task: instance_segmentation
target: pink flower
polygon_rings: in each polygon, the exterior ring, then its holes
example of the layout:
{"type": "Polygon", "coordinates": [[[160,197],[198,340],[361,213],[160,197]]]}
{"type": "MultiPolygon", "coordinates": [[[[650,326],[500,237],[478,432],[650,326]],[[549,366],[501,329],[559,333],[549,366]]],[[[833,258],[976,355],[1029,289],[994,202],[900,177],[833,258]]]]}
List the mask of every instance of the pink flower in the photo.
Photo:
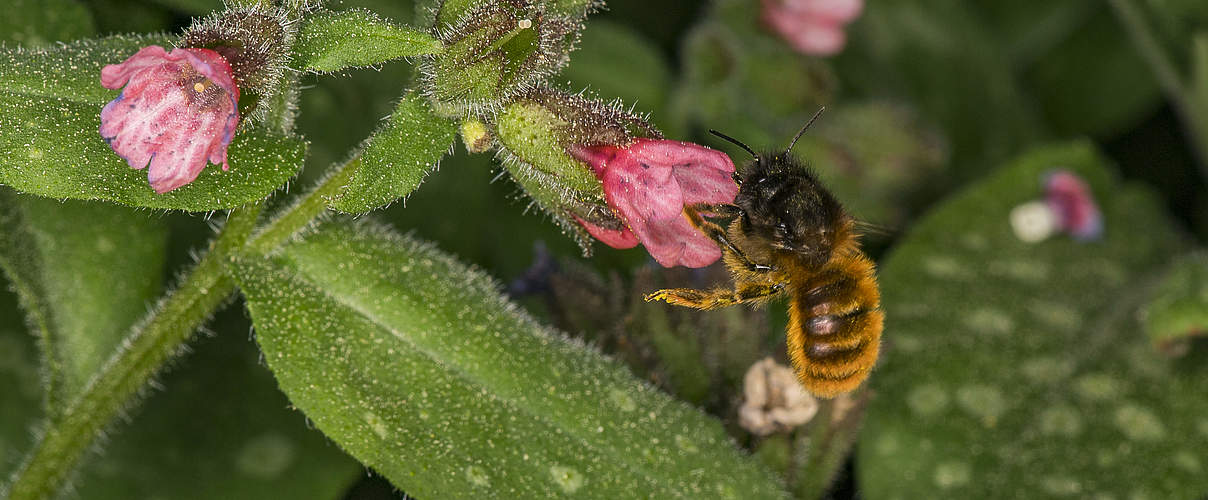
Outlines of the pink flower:
{"type": "Polygon", "coordinates": [[[1103,229],[1102,217],[1089,187],[1079,176],[1067,170],[1057,170],[1047,174],[1044,182],[1046,191],[1045,202],[1049,209],[1055,216],[1059,228],[1081,240],[1096,240],[1102,235],[1103,229]]]}
{"type": "Polygon", "coordinates": [[[135,169],[148,168],[148,182],[157,193],[165,193],[193,181],[210,161],[228,170],[227,149],[239,121],[237,107],[240,91],[234,82],[231,65],[215,51],[195,48],[178,48],[168,52],[158,45],[144,48],[120,64],[106,66],[101,73],[101,85],[111,89],[124,88],[121,94],[102,109],[99,133],[112,149],[135,169]]]}
{"type": "Polygon", "coordinates": [[[681,266],[702,268],[721,258],[721,250],[714,242],[694,228],[683,214],[684,206],[698,203],[719,204],[733,203],[739,188],[732,179],[735,168],[729,157],[721,152],[691,143],[659,139],[640,138],[626,148],[609,145],[570,147],[571,155],[591,166],[602,183],[608,205],[615,210],[627,227],[620,230],[611,230],[599,227],[583,220],[577,219],[596,239],[615,248],[630,248],[641,242],[658,263],[665,267],[681,266]]]}
{"type": "Polygon", "coordinates": [[[763,0],[762,21],[785,40],[796,50],[805,54],[825,56],[836,54],[843,48],[846,39],[843,28],[860,14],[863,6],[863,0],[763,0]]]}

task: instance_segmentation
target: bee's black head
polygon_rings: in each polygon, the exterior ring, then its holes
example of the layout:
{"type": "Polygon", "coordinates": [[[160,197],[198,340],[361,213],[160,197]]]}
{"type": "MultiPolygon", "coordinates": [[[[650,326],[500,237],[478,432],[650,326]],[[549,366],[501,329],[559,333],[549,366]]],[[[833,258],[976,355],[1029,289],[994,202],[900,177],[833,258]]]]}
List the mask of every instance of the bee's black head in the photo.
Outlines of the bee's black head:
{"type": "Polygon", "coordinates": [[[734,203],[742,210],[743,226],[749,236],[760,238],[778,250],[796,253],[805,258],[825,261],[835,247],[839,234],[845,226],[845,213],[838,201],[822,185],[809,169],[786,153],[757,155],[740,173],[740,189],[734,203]]]}
{"type": "Polygon", "coordinates": [[[793,138],[788,147],[782,152],[759,154],[740,141],[713,130],[709,132],[744,149],[754,158],[734,175],[734,180],[741,185],[734,204],[741,209],[743,228],[747,236],[755,238],[777,250],[798,254],[801,258],[819,265],[828,260],[848,222],[847,216],[839,203],[808,168],[792,156],[791,150],[800,138],[824,110],[820,109],[793,138]]]}

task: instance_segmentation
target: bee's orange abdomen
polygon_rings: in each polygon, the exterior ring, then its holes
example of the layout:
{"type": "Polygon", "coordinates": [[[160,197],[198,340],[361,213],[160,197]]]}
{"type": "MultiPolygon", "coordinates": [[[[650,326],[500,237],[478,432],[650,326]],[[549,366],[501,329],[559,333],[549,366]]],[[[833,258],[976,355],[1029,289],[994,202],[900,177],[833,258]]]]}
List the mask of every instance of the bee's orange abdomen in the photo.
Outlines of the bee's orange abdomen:
{"type": "Polygon", "coordinates": [[[837,253],[820,272],[806,280],[794,281],[787,333],[788,353],[800,381],[807,390],[817,396],[829,398],[855,389],[866,379],[878,356],[884,316],[880,308],[880,297],[872,261],[857,250],[837,253]]]}

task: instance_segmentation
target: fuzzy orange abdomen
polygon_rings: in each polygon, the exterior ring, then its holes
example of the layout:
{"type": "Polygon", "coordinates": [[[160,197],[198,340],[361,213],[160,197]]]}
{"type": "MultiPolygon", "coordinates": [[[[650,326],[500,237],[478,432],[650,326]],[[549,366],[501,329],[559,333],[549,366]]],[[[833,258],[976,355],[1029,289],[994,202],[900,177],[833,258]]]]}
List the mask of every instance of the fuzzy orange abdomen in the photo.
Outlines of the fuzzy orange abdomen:
{"type": "Polygon", "coordinates": [[[872,261],[857,250],[831,259],[820,272],[803,280],[793,280],[787,331],[788,353],[800,381],[809,392],[817,396],[829,398],[855,389],[867,378],[878,356],[884,316],[880,308],[880,296],[872,261]]]}

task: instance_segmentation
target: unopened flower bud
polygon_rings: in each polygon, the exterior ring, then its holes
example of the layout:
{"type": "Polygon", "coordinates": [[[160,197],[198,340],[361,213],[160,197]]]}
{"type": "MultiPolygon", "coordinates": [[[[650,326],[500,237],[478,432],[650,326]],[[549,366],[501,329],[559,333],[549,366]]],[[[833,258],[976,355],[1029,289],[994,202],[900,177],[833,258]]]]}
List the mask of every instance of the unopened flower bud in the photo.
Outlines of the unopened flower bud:
{"type": "Polygon", "coordinates": [[[631,127],[649,134],[658,134],[639,118],[596,101],[543,88],[528,93],[505,107],[496,116],[495,125],[504,165],[514,179],[544,211],[551,215],[563,228],[573,235],[586,254],[590,248],[590,236],[575,220],[586,220],[601,227],[620,232],[624,230],[624,223],[607,204],[601,184],[589,167],[571,156],[568,150],[585,141],[596,142],[616,141],[623,144],[632,141],[631,127]]]}
{"type": "Polygon", "coordinates": [[[463,2],[446,2],[439,13],[434,35],[446,46],[441,54],[427,61],[421,67],[428,96],[452,112],[473,114],[494,111],[511,98],[530,90],[546,77],[555,73],[568,61],[568,55],[582,23],[545,12],[539,6],[497,0],[470,6],[463,2]]]}
{"type": "Polygon", "coordinates": [[[299,20],[290,17],[284,10],[270,7],[253,7],[248,8],[232,8],[195,21],[184,33],[178,45],[184,47],[209,49],[221,55],[230,65],[236,83],[244,93],[245,100],[239,104],[241,113],[248,114],[258,104],[276,93],[288,60],[288,51],[299,20]]]}
{"type": "Polygon", "coordinates": [[[492,138],[490,133],[485,123],[476,119],[467,119],[462,122],[460,129],[460,134],[467,151],[471,153],[480,153],[489,150],[491,146],[492,138]]]}

